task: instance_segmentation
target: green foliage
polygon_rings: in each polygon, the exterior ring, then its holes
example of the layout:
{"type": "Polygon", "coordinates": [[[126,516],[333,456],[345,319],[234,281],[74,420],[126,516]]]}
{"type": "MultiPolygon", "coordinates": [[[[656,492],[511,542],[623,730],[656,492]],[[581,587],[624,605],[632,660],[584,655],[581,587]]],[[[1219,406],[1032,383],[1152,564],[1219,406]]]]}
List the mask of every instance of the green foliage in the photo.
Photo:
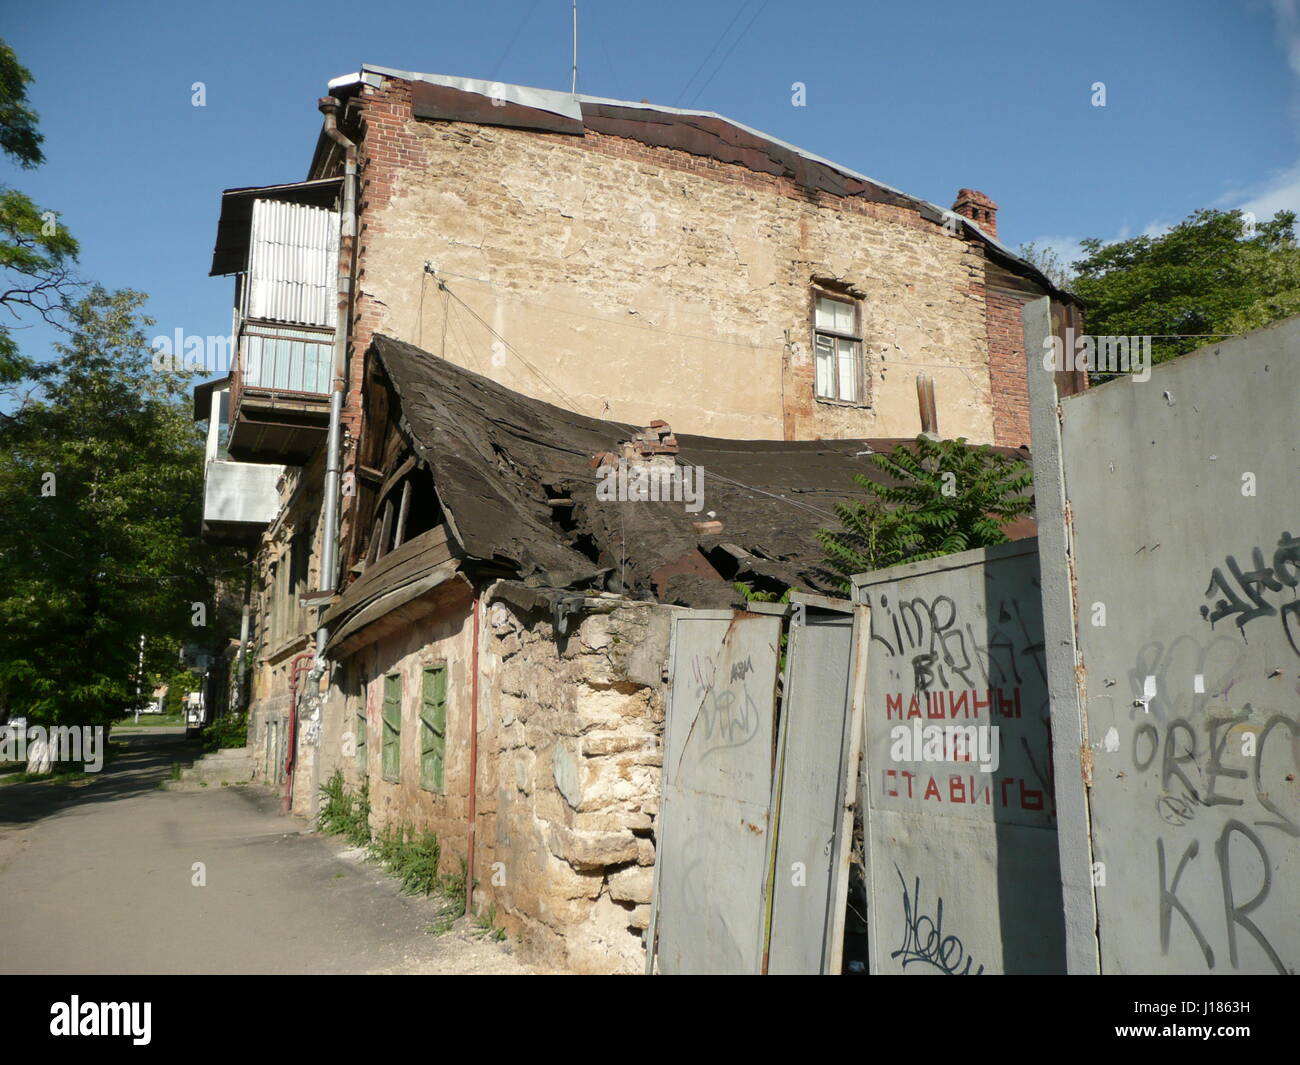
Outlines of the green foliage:
{"type": "Polygon", "coordinates": [[[964,439],[936,441],[921,435],[913,445],[900,445],[891,452],[871,454],[870,460],[890,481],[882,484],[861,474],[854,477],[869,499],[836,505],[841,530],[819,529],[817,536],[825,551],[827,565],[842,577],[841,589],[848,594],[851,575],[1006,542],[1002,527],[1032,511],[1031,472],[1026,463],[997,453],[987,446],[969,446],[964,439]]]}
{"type": "Polygon", "coordinates": [[[468,867],[465,858],[459,858],[459,872],[444,874],[440,877],[439,892],[449,902],[449,908],[463,913],[466,904],[468,876],[468,867]]]}
{"type": "Polygon", "coordinates": [[[774,591],[758,588],[751,582],[739,582],[733,582],[734,588],[746,602],[760,602],[789,603],[791,589],[787,588],[779,595],[774,591]]]}
{"type": "MultiPolygon", "coordinates": [[[[59,326],[68,302],[80,286],[69,271],[78,253],[77,243],[52,213],[44,211],[22,192],[0,184],[0,308],[15,317],[29,316],[59,326]]],[[[27,101],[27,87],[33,79],[7,43],[0,39],[0,150],[21,168],[32,168],[43,162],[42,135],[38,129],[38,117],[27,101]]],[[[34,363],[20,353],[8,323],[0,323],[0,387],[10,391],[34,369],[34,363]]]]}
{"type": "Polygon", "coordinates": [[[204,750],[213,751],[226,748],[242,748],[247,746],[248,728],[248,713],[227,714],[217,718],[203,728],[201,733],[204,750]]]}
{"type": "Polygon", "coordinates": [[[28,168],[33,167],[44,161],[41,145],[43,138],[37,127],[38,117],[27,101],[27,86],[33,79],[29,71],[20,64],[12,48],[0,38],[0,150],[21,166],[28,168]]]}
{"type": "Polygon", "coordinates": [[[474,922],[480,934],[493,941],[504,941],[506,937],[505,930],[496,925],[496,904],[491,903],[485,913],[475,916],[474,922]]]}
{"type": "Polygon", "coordinates": [[[1020,245],[1018,252],[1019,257],[1036,266],[1057,288],[1071,289],[1074,278],[1070,266],[1062,261],[1056,250],[1048,246],[1040,246],[1033,242],[1020,245]]]}
{"type": "Polygon", "coordinates": [[[238,566],[233,552],[197,543],[202,495],[203,441],[192,420],[184,376],[154,372],[140,309],[144,296],[129,291],[110,293],[97,285],[69,311],[73,325],[69,341],[55,345],[58,358],[33,375],[41,394],[0,421],[0,650],[0,716],[24,714],[35,724],[107,724],[134,708],[140,637],[146,637],[145,678],[174,669],[179,642],[199,637],[216,647],[229,635],[213,623],[214,578],[218,572],[238,566]],[[211,616],[205,629],[191,626],[191,603],[208,603],[211,616]]]}
{"type": "Polygon", "coordinates": [[[327,782],[321,786],[322,802],[317,819],[317,829],[328,834],[342,835],[354,846],[361,847],[371,845],[371,833],[369,825],[370,805],[368,794],[368,783],[364,784],[358,794],[353,795],[346,786],[341,771],[337,769],[327,782]]]}
{"type": "Polygon", "coordinates": [[[1214,335],[1244,333],[1300,312],[1300,251],[1294,233],[1296,214],[1279,210],[1272,220],[1257,222],[1252,236],[1240,211],[1199,210],[1168,232],[1158,236],[1143,236],[1108,244],[1094,238],[1083,242],[1085,257],[1074,264],[1077,273],[1071,289],[1086,302],[1085,323],[1090,336],[1152,336],[1153,362],[1161,362],[1214,342],[1214,335]]]}

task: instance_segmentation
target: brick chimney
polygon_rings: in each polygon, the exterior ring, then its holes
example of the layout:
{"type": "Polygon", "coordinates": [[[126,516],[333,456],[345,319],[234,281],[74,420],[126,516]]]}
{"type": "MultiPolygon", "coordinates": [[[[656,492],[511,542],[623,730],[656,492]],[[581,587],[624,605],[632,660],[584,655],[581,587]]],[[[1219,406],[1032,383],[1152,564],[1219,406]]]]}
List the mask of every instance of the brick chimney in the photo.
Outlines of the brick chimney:
{"type": "Polygon", "coordinates": [[[998,205],[982,192],[967,188],[961,188],[958,193],[952,208],[954,212],[975,222],[992,237],[997,238],[997,217],[998,205]]]}

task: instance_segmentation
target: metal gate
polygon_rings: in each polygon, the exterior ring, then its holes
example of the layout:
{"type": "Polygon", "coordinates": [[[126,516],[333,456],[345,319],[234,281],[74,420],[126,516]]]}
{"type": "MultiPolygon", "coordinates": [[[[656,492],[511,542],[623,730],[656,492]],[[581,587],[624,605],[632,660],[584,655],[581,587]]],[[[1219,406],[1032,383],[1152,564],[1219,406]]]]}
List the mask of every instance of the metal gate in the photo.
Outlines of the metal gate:
{"type": "Polygon", "coordinates": [[[896,567],[854,578],[856,597],[871,604],[871,640],[861,797],[864,824],[870,973],[1060,973],[1065,967],[1048,703],[1036,542],[1029,540],[896,567]]]}
{"type": "MultiPolygon", "coordinates": [[[[1147,379],[1119,379],[1074,396],[1057,398],[1051,374],[1030,370],[1035,466],[1062,815],[1061,858],[1073,973],[1294,973],[1300,963],[1300,784],[1300,512],[1296,491],[1300,449],[1294,432],[1300,383],[1300,318],[1153,367],[1147,379]]],[[[1041,353],[1055,328],[1042,301],[1025,311],[1026,349],[1041,353]]]]}
{"type": "Polygon", "coordinates": [[[754,605],[752,612],[684,611],[674,618],[655,890],[646,969],[667,973],[818,973],[839,971],[865,669],[867,608],[846,602],[796,594],[790,606],[754,605]],[[778,669],[784,656],[784,682],[778,735],[776,705],[778,669]],[[790,622],[787,645],[781,646],[786,617],[790,622]]]}
{"type": "Polygon", "coordinates": [[[867,607],[795,593],[789,632],[778,744],[778,782],[774,798],[774,841],[768,957],[765,971],[774,974],[840,973],[856,777],[861,731],[869,622],[867,607]]]}
{"type": "Polygon", "coordinates": [[[689,611],[675,617],[670,652],[671,686],[667,713],[653,913],[648,937],[647,972],[653,965],[657,947],[658,966],[661,973],[753,973],[759,970],[774,742],[776,684],[782,623],[781,617],[729,611],[689,611]]]}

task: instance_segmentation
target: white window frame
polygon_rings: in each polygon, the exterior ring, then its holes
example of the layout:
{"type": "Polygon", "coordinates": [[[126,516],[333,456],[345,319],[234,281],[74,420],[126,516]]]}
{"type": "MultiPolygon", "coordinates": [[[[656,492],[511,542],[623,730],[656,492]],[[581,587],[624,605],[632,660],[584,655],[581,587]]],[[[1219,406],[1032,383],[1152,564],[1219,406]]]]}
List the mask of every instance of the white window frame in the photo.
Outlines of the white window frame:
{"type": "Polygon", "coordinates": [[[812,342],[814,395],[818,400],[857,406],[865,405],[865,378],[860,303],[852,298],[814,288],[811,301],[812,342]],[[826,300],[851,307],[853,312],[853,332],[847,332],[819,327],[817,313],[819,300],[826,300]],[[831,344],[831,394],[821,390],[817,369],[822,339],[831,344]],[[841,346],[844,342],[852,345],[854,374],[852,397],[848,397],[841,376],[841,346]]]}

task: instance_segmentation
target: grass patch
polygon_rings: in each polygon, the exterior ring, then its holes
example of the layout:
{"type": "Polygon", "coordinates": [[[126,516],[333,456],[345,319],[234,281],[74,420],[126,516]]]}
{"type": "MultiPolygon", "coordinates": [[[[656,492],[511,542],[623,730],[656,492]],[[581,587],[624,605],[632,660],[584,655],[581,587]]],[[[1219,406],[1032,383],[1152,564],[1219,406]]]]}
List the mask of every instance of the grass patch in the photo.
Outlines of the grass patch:
{"type": "Polygon", "coordinates": [[[387,871],[401,882],[403,891],[408,894],[430,896],[440,887],[441,881],[438,872],[441,856],[441,846],[437,834],[427,829],[418,831],[406,825],[386,826],[376,838],[371,848],[373,856],[387,871]]]}
{"type": "Polygon", "coordinates": [[[129,715],[115,723],[113,727],[114,731],[138,728],[169,727],[178,727],[184,725],[185,721],[182,713],[178,712],[170,714],[141,714],[140,719],[137,723],[133,714],[129,715]]]}

